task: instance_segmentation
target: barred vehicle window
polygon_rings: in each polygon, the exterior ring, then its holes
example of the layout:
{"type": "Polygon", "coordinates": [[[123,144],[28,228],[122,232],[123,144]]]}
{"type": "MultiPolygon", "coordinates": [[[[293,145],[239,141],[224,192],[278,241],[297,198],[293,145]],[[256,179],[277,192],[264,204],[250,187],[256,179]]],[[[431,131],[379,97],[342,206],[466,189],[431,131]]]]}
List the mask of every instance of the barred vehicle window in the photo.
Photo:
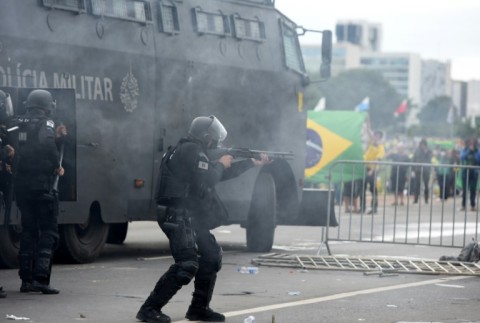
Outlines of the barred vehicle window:
{"type": "Polygon", "coordinates": [[[85,0],[42,0],[43,5],[46,7],[54,8],[73,11],[78,12],[86,12],[86,9],[85,0]]]}
{"type": "Polygon", "coordinates": [[[172,34],[180,32],[178,13],[176,6],[169,1],[159,1],[158,4],[159,13],[158,17],[159,23],[159,31],[172,34]]]}
{"type": "Polygon", "coordinates": [[[283,21],[282,26],[283,45],[284,53],[285,65],[289,68],[303,74],[305,73],[305,68],[303,62],[302,55],[296,31],[293,27],[288,25],[283,21]]]}
{"type": "Polygon", "coordinates": [[[150,6],[151,3],[140,0],[91,0],[92,14],[96,15],[122,19],[146,23],[152,21],[150,6]]]}
{"type": "Polygon", "coordinates": [[[201,33],[214,34],[224,36],[230,34],[230,30],[228,22],[228,17],[224,15],[220,12],[219,13],[207,12],[204,11],[200,8],[193,8],[194,19],[195,25],[197,33],[203,34],[201,33]]]}
{"type": "Polygon", "coordinates": [[[241,39],[245,39],[259,41],[264,41],[266,37],[265,34],[265,30],[264,23],[258,20],[250,19],[246,19],[241,17],[237,15],[232,16],[233,21],[235,37],[241,39]]]}

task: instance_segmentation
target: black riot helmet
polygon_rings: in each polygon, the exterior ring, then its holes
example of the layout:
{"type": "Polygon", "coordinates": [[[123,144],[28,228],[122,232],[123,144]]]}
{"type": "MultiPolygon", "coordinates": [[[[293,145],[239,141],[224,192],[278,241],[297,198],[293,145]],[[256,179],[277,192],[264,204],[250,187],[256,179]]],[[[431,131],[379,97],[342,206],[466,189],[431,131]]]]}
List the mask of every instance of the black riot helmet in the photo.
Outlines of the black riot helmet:
{"type": "Polygon", "coordinates": [[[55,103],[50,92],[46,90],[37,89],[32,91],[28,96],[25,105],[26,109],[38,108],[44,111],[48,115],[54,111],[55,107],[55,103]]]}
{"type": "Polygon", "coordinates": [[[227,137],[227,132],[221,122],[214,116],[204,117],[206,116],[201,116],[194,119],[191,124],[188,133],[189,137],[197,140],[201,141],[204,146],[208,148],[215,148],[227,137]]]}
{"type": "Polygon", "coordinates": [[[6,121],[9,117],[13,116],[13,108],[11,98],[9,94],[1,90],[0,91],[0,123],[2,123],[6,121]]]}

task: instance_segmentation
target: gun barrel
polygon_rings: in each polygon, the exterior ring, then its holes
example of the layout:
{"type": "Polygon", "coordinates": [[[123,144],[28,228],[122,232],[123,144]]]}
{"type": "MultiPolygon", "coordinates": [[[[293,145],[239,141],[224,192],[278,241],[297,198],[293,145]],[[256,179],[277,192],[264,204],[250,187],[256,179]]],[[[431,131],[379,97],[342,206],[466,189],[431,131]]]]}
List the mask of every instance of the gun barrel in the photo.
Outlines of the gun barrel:
{"type": "Polygon", "coordinates": [[[265,154],[271,159],[286,159],[290,160],[294,158],[294,154],[291,152],[264,151],[260,150],[254,150],[246,148],[220,148],[214,149],[209,151],[209,155],[210,159],[215,160],[219,159],[222,155],[230,155],[235,158],[252,158],[259,159],[261,154],[265,154]]]}
{"type": "Polygon", "coordinates": [[[277,158],[288,159],[294,159],[294,154],[291,152],[285,152],[271,151],[251,150],[250,150],[253,154],[259,157],[262,153],[266,154],[269,158],[273,158],[273,159],[277,158]]]}

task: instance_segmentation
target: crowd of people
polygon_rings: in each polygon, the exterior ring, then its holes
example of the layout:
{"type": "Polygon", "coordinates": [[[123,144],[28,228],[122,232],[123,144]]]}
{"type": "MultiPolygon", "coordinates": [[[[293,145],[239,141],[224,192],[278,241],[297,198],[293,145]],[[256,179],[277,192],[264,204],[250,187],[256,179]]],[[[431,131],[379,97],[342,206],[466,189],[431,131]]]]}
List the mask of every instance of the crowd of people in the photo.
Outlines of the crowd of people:
{"type": "Polygon", "coordinates": [[[427,140],[427,138],[407,139],[398,137],[388,141],[383,140],[384,135],[380,131],[372,132],[368,146],[364,153],[365,169],[361,177],[353,181],[344,181],[341,191],[345,210],[354,213],[362,213],[373,214],[377,213],[379,189],[381,189],[392,195],[392,206],[405,206],[405,196],[410,195],[412,199],[410,203],[416,204],[420,202],[427,204],[435,197],[444,201],[453,196],[461,196],[461,211],[469,210],[476,211],[480,160],[480,151],[478,147],[478,139],[473,137],[454,142],[446,141],[427,140]],[[366,210],[367,197],[370,201],[371,210],[366,210]],[[373,161],[389,162],[377,164],[373,161]]]}

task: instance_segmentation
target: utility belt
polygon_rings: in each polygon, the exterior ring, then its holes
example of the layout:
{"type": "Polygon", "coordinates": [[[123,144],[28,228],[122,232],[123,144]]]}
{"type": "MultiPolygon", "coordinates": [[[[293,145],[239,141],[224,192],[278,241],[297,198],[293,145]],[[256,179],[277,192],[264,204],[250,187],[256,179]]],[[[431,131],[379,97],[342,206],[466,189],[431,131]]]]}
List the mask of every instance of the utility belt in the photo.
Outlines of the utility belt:
{"type": "Polygon", "coordinates": [[[161,205],[157,205],[157,221],[159,225],[163,228],[168,229],[177,229],[180,223],[191,224],[191,218],[188,214],[187,210],[185,208],[181,208],[169,207],[161,205]]]}
{"type": "Polygon", "coordinates": [[[166,234],[170,241],[172,248],[177,250],[196,248],[195,239],[196,241],[195,231],[192,226],[192,220],[185,208],[181,208],[167,207],[159,205],[157,208],[157,220],[163,232],[166,234]]]}

